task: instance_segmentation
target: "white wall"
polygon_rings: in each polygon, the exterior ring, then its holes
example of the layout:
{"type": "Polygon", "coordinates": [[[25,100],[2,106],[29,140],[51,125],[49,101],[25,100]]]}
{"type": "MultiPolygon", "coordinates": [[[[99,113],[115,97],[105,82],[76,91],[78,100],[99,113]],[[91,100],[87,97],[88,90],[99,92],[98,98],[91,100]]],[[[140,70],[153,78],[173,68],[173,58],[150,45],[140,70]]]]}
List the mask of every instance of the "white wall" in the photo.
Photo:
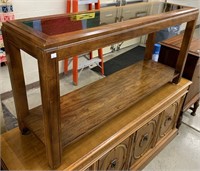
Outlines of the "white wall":
{"type": "Polygon", "coordinates": [[[41,16],[47,15],[64,13],[66,8],[65,9],[66,4],[66,0],[13,0],[13,4],[14,12],[17,20],[18,19],[30,17],[41,16]]]}
{"type": "MultiPolygon", "coordinates": [[[[188,6],[195,7],[200,9],[200,0],[167,0],[168,2],[182,5],[188,6]]],[[[198,18],[197,24],[200,24],[200,14],[198,18]]]]}
{"type": "MultiPolygon", "coordinates": [[[[16,20],[17,19],[27,18],[32,17],[43,16],[47,15],[60,14],[65,13],[66,9],[66,0],[13,0],[13,7],[16,20]]],[[[24,70],[25,80],[26,84],[29,84],[35,82],[39,80],[38,71],[37,62],[34,58],[30,57],[29,56],[29,55],[22,51],[21,52],[24,70]]]]}

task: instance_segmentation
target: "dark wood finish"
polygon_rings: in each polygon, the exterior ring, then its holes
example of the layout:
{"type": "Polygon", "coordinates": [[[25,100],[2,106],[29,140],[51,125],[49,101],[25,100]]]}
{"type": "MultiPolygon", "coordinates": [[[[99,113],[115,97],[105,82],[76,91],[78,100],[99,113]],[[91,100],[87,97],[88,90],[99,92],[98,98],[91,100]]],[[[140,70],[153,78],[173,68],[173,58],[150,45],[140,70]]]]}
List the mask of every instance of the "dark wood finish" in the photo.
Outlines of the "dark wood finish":
{"type": "MultiPolygon", "coordinates": [[[[125,21],[117,23],[105,25],[89,29],[62,34],[61,35],[49,36],[43,33],[35,31],[21,23],[24,21],[31,20],[29,19],[19,20],[6,23],[3,27],[6,28],[10,28],[6,31],[9,33],[9,39],[18,42],[18,47],[24,50],[38,58],[37,51],[37,47],[41,47],[49,53],[57,52],[59,61],[63,59],[97,49],[100,47],[104,47],[109,45],[127,40],[136,37],[146,34],[149,34],[160,30],[164,28],[186,22],[192,21],[197,19],[198,13],[198,9],[187,7],[185,8],[161,14],[139,18],[134,19],[134,23],[130,20],[125,21]]],[[[45,17],[39,17],[34,19],[40,20],[45,17]]],[[[68,15],[60,15],[60,17],[66,16],[68,15]]],[[[107,9],[101,9],[102,11],[107,9]]]]}
{"type": "Polygon", "coordinates": [[[135,139],[135,143],[133,146],[134,148],[132,149],[131,156],[131,161],[130,165],[132,170],[140,170],[147,164],[149,160],[163,148],[163,144],[167,143],[172,140],[172,139],[177,133],[176,129],[177,119],[179,115],[183,101],[184,97],[183,95],[181,98],[177,99],[174,103],[169,106],[163,111],[153,119],[137,131],[138,136],[140,137],[137,139],[135,139]],[[138,145],[140,145],[140,146],[138,149],[138,145]],[[139,149],[139,154],[138,152],[137,154],[138,150],[139,149]],[[140,155],[135,155],[138,154],[140,155]]]}
{"type": "Polygon", "coordinates": [[[154,147],[155,143],[154,143],[157,132],[158,123],[159,115],[157,116],[141,128],[136,132],[136,136],[134,138],[134,148],[132,150],[131,163],[131,167],[138,159],[139,161],[141,157],[145,155],[147,151],[154,147]]]}
{"type": "Polygon", "coordinates": [[[200,102],[199,98],[194,104],[194,107],[189,108],[193,110],[192,111],[191,115],[194,116],[196,115],[196,111],[199,106],[199,100],[200,102]]]}
{"type": "Polygon", "coordinates": [[[1,170],[8,170],[8,169],[3,160],[1,158],[1,164],[0,162],[1,170]]]}
{"type": "MultiPolygon", "coordinates": [[[[179,81],[184,63],[187,51],[190,41],[191,32],[195,26],[195,22],[198,16],[198,9],[189,7],[183,7],[183,8],[160,14],[129,20],[119,23],[110,24],[71,32],[54,35],[48,35],[40,31],[37,31],[23,23],[31,19],[11,21],[3,23],[2,29],[4,38],[6,40],[5,47],[10,59],[8,63],[11,76],[11,81],[13,85],[13,90],[17,111],[19,125],[22,132],[27,127],[35,133],[45,144],[48,161],[51,168],[57,168],[61,162],[62,149],[70,142],[81,137],[80,134],[84,134],[96,129],[100,122],[106,122],[115,115],[119,114],[138,101],[147,96],[158,88],[170,81],[172,77],[172,70],[158,63],[148,62],[143,64],[141,75],[133,76],[138,73],[128,72],[131,70],[124,70],[106,78],[98,82],[73,92],[66,96],[60,98],[59,89],[58,62],[61,60],[110,45],[116,43],[146,34],[153,35],[155,32],[167,27],[179,24],[184,22],[188,22],[184,39],[188,44],[183,44],[179,58],[179,63],[177,71],[180,72],[177,79],[179,81]],[[42,106],[41,110],[37,109],[31,110],[28,109],[22,65],[21,64],[20,49],[35,57],[38,61],[41,91],[42,101],[42,106]],[[38,121],[36,116],[29,115],[38,111],[42,111],[41,121],[38,121]],[[36,122],[30,121],[31,117],[39,123],[44,124],[35,128],[36,122]],[[75,125],[82,130],[78,135],[75,125]],[[84,120],[76,120],[76,116],[84,120]],[[89,95],[92,100],[85,97],[89,95]],[[138,76],[141,80],[137,80],[138,76]],[[85,95],[88,91],[90,93],[85,95]],[[170,74],[164,74],[165,72],[170,74]]],[[[58,15],[34,18],[38,21],[60,17],[67,17],[67,14],[63,15],[58,15]]],[[[149,57],[152,50],[152,42],[148,40],[147,47],[151,47],[147,52],[149,57]]],[[[140,69],[142,63],[138,63],[133,67],[140,69]]],[[[87,169],[90,165],[85,165],[83,169],[87,169]]],[[[120,11],[124,7],[119,7],[120,11]]],[[[152,5],[151,2],[146,4],[152,5]]]]}
{"type": "MultiPolygon", "coordinates": [[[[61,112],[62,134],[62,141],[63,147],[74,141],[78,139],[96,128],[101,124],[115,116],[120,113],[124,109],[129,107],[146,96],[173,79],[174,70],[165,66],[152,61],[143,61],[122,70],[121,70],[105,79],[100,80],[81,89],[79,89],[62,97],[61,98],[61,112]],[[151,77],[151,72],[155,73],[153,77],[151,77]],[[135,75],[135,79],[132,79],[132,75],[135,75]],[[141,81],[145,79],[145,82],[141,81]],[[79,122],[84,121],[86,122],[79,122]]],[[[34,131],[37,136],[43,141],[44,137],[43,136],[44,134],[42,128],[43,128],[41,120],[42,120],[42,110],[41,106],[31,110],[30,115],[25,119],[25,123],[27,123],[27,127],[34,131]]]]}
{"type": "Polygon", "coordinates": [[[63,144],[64,146],[68,144],[74,140],[82,136],[90,131],[95,129],[101,124],[115,116],[124,110],[143,98],[157,89],[163,85],[167,82],[171,81],[173,77],[173,70],[170,68],[165,68],[165,66],[161,66],[156,63],[152,61],[142,61],[120,71],[94,83],[83,88],[68,94],[65,96],[61,97],[61,108],[62,126],[63,144]],[[153,77],[151,76],[152,72],[155,73],[153,77]],[[135,79],[131,79],[134,74],[135,79]],[[167,76],[168,74],[172,76],[167,76]]]}
{"type": "Polygon", "coordinates": [[[152,56],[154,48],[156,34],[154,31],[154,33],[150,33],[147,38],[146,44],[145,55],[145,59],[148,60],[152,59],[152,56]]]}
{"type": "Polygon", "coordinates": [[[171,105],[166,109],[162,112],[162,115],[160,123],[160,127],[158,136],[158,140],[159,140],[165,136],[175,127],[177,123],[177,119],[181,109],[183,101],[183,98],[180,99],[171,105]]]}
{"type": "MultiPolygon", "coordinates": [[[[184,77],[192,81],[193,83],[190,87],[184,103],[183,109],[183,113],[184,112],[189,109],[193,104],[195,108],[192,108],[192,115],[195,115],[196,110],[198,106],[200,97],[200,72],[199,74],[200,68],[200,59],[198,50],[200,49],[200,39],[194,38],[193,38],[190,46],[188,55],[187,59],[183,73],[183,77],[184,77]]],[[[183,35],[179,35],[169,39],[162,42],[161,43],[161,49],[159,58],[159,62],[163,63],[172,67],[176,67],[175,66],[177,62],[178,55],[183,37],[183,35]]]]}
{"type": "Polygon", "coordinates": [[[19,128],[24,135],[27,131],[28,131],[24,124],[24,119],[29,113],[27,98],[25,83],[23,71],[22,67],[22,63],[21,59],[20,50],[11,42],[6,39],[7,35],[4,33],[5,40],[4,41],[6,48],[7,63],[9,68],[9,72],[11,80],[11,82],[13,93],[14,100],[18,122],[19,128]],[[23,101],[23,106],[22,104],[23,101]]]}
{"type": "Polygon", "coordinates": [[[51,59],[51,57],[42,52],[41,51],[41,56],[38,61],[40,77],[40,81],[41,93],[43,110],[42,113],[43,113],[42,118],[43,116],[43,127],[45,143],[46,150],[49,163],[50,167],[54,168],[58,167],[61,163],[62,148],[61,139],[61,128],[60,107],[60,97],[59,78],[58,63],[56,59],[51,59]]]}
{"type": "MultiPolygon", "coordinates": [[[[109,152],[113,153],[113,149],[121,144],[125,144],[129,152],[131,151],[130,146],[135,144],[131,141],[138,130],[142,129],[155,118],[159,117],[162,112],[168,108],[170,104],[173,104],[181,99],[187,91],[188,86],[192,83],[185,79],[182,79],[178,85],[169,83],[160,88],[159,89],[121,113],[92,132],[85,136],[75,143],[68,145],[63,151],[63,158],[61,166],[56,170],[85,170],[89,168],[95,170],[97,169],[99,160],[104,159],[104,156],[109,156],[109,152]]],[[[36,138],[31,134],[24,136],[22,136],[17,128],[1,135],[1,158],[9,170],[49,170],[46,159],[44,145],[36,138]]],[[[177,135],[177,130],[175,126],[150,150],[149,150],[136,162],[132,166],[129,164],[129,168],[133,170],[140,170],[160,151],[177,135]]],[[[127,158],[128,162],[132,153],[129,153],[127,158]]],[[[157,129],[156,134],[158,133],[159,129],[157,129]]]]}
{"type": "MultiPolygon", "coordinates": [[[[139,24],[141,24],[141,20],[139,17],[138,19],[134,19],[136,23],[133,23],[129,20],[123,22],[123,26],[121,26],[121,23],[110,24],[110,26],[106,25],[95,28],[89,29],[84,31],[84,33],[81,31],[74,32],[72,35],[67,33],[63,36],[63,35],[49,36],[40,32],[36,32],[32,29],[28,27],[24,27],[24,26],[25,25],[20,22],[29,20],[31,19],[26,19],[14,21],[9,23],[9,27],[10,27],[15,30],[20,34],[24,34],[25,30],[27,33],[24,38],[24,40],[28,38],[34,39],[33,40],[36,45],[45,47],[46,48],[50,48],[55,46],[54,44],[60,45],[60,44],[64,45],[74,43],[76,42],[78,38],[79,38],[79,41],[85,40],[85,38],[81,36],[82,34],[91,33],[90,35],[87,35],[86,39],[90,39],[92,38],[99,39],[101,35],[108,34],[112,34],[114,29],[115,35],[118,35],[119,33],[128,32],[127,28],[128,26],[130,30],[132,25],[133,29],[139,24]],[[17,29],[14,27],[22,28],[23,26],[23,30],[21,29],[17,29]],[[66,39],[64,36],[67,36],[66,39]],[[51,39],[55,38],[55,40],[51,39]]],[[[167,27],[176,23],[182,23],[182,21],[190,21],[196,19],[196,17],[197,9],[188,7],[186,7],[186,8],[162,14],[160,14],[153,16],[144,17],[142,20],[145,28],[147,27],[146,24],[150,24],[150,28],[152,28],[152,25],[157,26],[153,29],[151,29],[151,32],[155,30],[155,29],[159,30],[159,27],[167,27]],[[167,19],[169,19],[169,20],[173,19],[172,24],[170,23],[166,23],[163,21],[167,19]],[[152,19],[155,23],[155,19],[158,23],[164,24],[166,26],[162,26],[158,24],[152,23],[152,19]],[[189,17],[184,17],[187,16],[189,17]],[[179,21],[177,20],[180,19],[179,21]]],[[[34,19],[36,19],[40,20],[40,19],[45,17],[38,17],[34,19]]],[[[60,15],[60,17],[67,16],[65,15],[60,15]]],[[[107,10],[105,9],[101,9],[100,11],[107,10]]],[[[143,31],[139,31],[140,34],[143,31]]],[[[124,39],[120,37],[119,39],[124,39]]],[[[54,50],[56,49],[52,49],[50,50],[54,50]]],[[[30,45],[30,42],[26,42],[29,43],[30,45]]],[[[30,51],[32,51],[31,48],[30,51]]],[[[77,45],[72,45],[75,46],[77,45]]]]}
{"type": "Polygon", "coordinates": [[[177,73],[179,73],[179,77],[176,77],[174,80],[175,83],[178,83],[182,76],[185,64],[186,61],[189,48],[192,38],[193,33],[195,28],[194,26],[196,22],[194,19],[193,21],[191,21],[187,23],[183,38],[183,40],[180,48],[180,52],[177,60],[176,67],[176,69],[175,67],[177,73]]]}

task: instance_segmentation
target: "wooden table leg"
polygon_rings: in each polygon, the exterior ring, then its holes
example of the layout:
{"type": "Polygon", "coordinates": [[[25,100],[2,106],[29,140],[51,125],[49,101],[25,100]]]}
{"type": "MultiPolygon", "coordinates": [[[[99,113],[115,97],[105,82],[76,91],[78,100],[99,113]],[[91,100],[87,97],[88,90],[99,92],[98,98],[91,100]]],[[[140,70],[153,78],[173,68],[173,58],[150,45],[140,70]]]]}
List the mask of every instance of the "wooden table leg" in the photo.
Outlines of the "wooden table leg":
{"type": "Polygon", "coordinates": [[[199,103],[200,99],[198,99],[194,104],[194,108],[193,106],[191,115],[194,116],[196,115],[196,111],[199,106],[199,103]]]}
{"type": "Polygon", "coordinates": [[[101,74],[104,75],[104,68],[103,55],[103,49],[101,48],[99,49],[98,50],[98,55],[101,60],[100,64],[101,68],[101,74]]]}
{"type": "Polygon", "coordinates": [[[74,56],[73,59],[73,83],[74,85],[78,85],[78,56],[74,56]]]}
{"type": "Polygon", "coordinates": [[[179,129],[182,123],[183,115],[184,113],[181,109],[180,115],[179,115],[177,123],[176,128],[179,129]]]}
{"type": "Polygon", "coordinates": [[[22,133],[22,134],[26,134],[28,130],[25,126],[23,121],[25,117],[29,114],[28,103],[27,99],[26,88],[24,79],[23,68],[21,58],[20,49],[15,46],[12,42],[9,42],[9,46],[5,38],[4,42],[5,44],[6,54],[7,58],[7,62],[9,70],[12,88],[13,95],[14,99],[17,117],[18,123],[19,128],[22,133]]]}
{"type": "Polygon", "coordinates": [[[188,22],[186,26],[185,33],[184,31],[184,36],[182,42],[179,54],[176,65],[175,71],[179,74],[173,81],[174,83],[178,83],[180,80],[182,76],[186,60],[187,60],[187,56],[190,45],[192,38],[193,33],[195,28],[196,20],[195,20],[188,22]]]}
{"type": "Polygon", "coordinates": [[[58,62],[56,58],[51,59],[51,54],[47,54],[43,53],[40,57],[38,62],[39,68],[40,83],[41,89],[42,104],[43,110],[43,116],[44,130],[45,142],[47,157],[51,168],[57,168],[61,163],[62,150],[61,139],[61,134],[60,107],[60,96],[59,79],[59,75],[58,62]]]}
{"type": "Polygon", "coordinates": [[[68,71],[68,67],[69,63],[68,58],[64,60],[64,72],[66,75],[68,71]]]}
{"type": "Polygon", "coordinates": [[[154,33],[150,33],[148,36],[146,43],[145,54],[145,59],[148,60],[152,59],[152,58],[154,47],[156,34],[154,31],[154,33]]]}

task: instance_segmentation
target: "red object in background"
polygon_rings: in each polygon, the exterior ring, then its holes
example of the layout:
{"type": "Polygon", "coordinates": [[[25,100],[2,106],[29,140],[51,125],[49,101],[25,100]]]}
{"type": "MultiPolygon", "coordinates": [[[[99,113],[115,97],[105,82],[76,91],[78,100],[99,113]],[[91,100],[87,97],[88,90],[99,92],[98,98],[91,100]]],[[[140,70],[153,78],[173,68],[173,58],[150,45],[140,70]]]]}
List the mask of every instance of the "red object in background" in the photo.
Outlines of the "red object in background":
{"type": "Polygon", "coordinates": [[[63,18],[57,18],[49,20],[48,19],[46,20],[41,20],[42,32],[47,34],[50,35],[55,35],[64,33],[68,32],[72,32],[77,30],[81,30],[82,28],[82,22],[80,21],[72,21],[71,22],[70,17],[65,17],[63,18]],[[58,26],[61,26],[63,27],[59,27],[59,29],[58,30],[58,26]]]}
{"type": "MultiPolygon", "coordinates": [[[[67,0],[66,14],[67,13],[74,12],[78,12],[79,0],[67,0]]],[[[90,1],[90,3],[86,1],[85,4],[89,5],[88,6],[88,10],[92,10],[92,3],[96,4],[95,5],[95,9],[100,9],[100,0],[96,1],[92,2],[94,1],[90,1]]],[[[83,2],[82,4],[84,4],[83,2]]]]}
{"type": "MultiPolygon", "coordinates": [[[[0,50],[0,64],[7,61],[6,58],[5,52],[2,50],[0,50]]],[[[0,46],[3,47],[3,38],[1,34],[0,37],[0,46]]]]}
{"type": "Polygon", "coordinates": [[[3,22],[13,20],[15,19],[14,14],[13,12],[8,12],[10,13],[1,13],[0,16],[0,22],[3,22]]]}
{"type": "MultiPolygon", "coordinates": [[[[73,81],[74,85],[77,85],[78,83],[78,56],[74,56],[76,57],[73,57],[73,81]]],[[[72,0],[72,2],[71,4],[71,0],[67,0],[67,4],[66,11],[68,13],[70,13],[72,9],[72,13],[73,12],[78,12],[78,0],[72,0]]],[[[104,71],[103,56],[103,49],[101,48],[102,49],[98,49],[98,53],[99,57],[101,60],[100,67],[101,65],[101,71],[102,75],[104,75],[104,71]]],[[[64,62],[64,73],[66,74],[68,71],[68,59],[65,59],[64,62]]],[[[98,0],[96,4],[95,2],[95,9],[100,9],[100,0],[98,0]]],[[[89,4],[88,5],[88,10],[92,10],[92,3],[91,3],[89,4]]],[[[93,55],[92,56],[92,52],[90,52],[90,59],[92,59],[93,55]]]]}
{"type": "Polygon", "coordinates": [[[0,55],[0,63],[6,62],[7,60],[6,61],[6,56],[4,55],[0,55]]]}
{"type": "MultiPolygon", "coordinates": [[[[13,12],[9,12],[7,13],[0,13],[0,22],[4,22],[8,21],[16,19],[15,18],[14,13],[13,12]]],[[[1,50],[0,53],[0,65],[2,63],[6,63],[7,61],[5,51],[1,50]]],[[[0,47],[1,49],[4,45],[3,44],[3,38],[1,34],[0,37],[0,47]]]]}

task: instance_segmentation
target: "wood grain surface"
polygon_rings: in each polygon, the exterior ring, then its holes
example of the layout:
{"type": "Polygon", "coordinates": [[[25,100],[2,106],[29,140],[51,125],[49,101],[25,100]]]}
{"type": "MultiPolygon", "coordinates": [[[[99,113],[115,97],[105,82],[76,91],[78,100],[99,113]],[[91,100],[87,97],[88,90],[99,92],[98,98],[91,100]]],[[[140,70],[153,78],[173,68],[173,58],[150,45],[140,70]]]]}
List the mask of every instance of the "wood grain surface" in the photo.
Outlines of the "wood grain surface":
{"type": "MultiPolygon", "coordinates": [[[[191,83],[183,78],[180,83],[176,85],[168,83],[147,97],[141,100],[123,112],[112,119],[105,123],[94,131],[85,136],[75,143],[68,146],[63,150],[63,154],[62,163],[58,170],[75,170],[86,169],[105,154],[112,149],[117,145],[125,140],[137,130],[161,113],[167,107],[174,102],[179,99],[185,94],[188,87],[191,83]]],[[[2,147],[1,154],[1,158],[9,170],[48,170],[50,169],[47,164],[44,145],[36,138],[32,134],[24,136],[19,133],[18,127],[2,135],[1,136],[1,143],[2,147]]],[[[165,137],[164,141],[161,141],[160,144],[163,144],[167,141],[172,138],[171,136],[165,137]]],[[[176,132],[178,130],[173,130],[176,132]]],[[[162,145],[163,149],[164,145],[162,145]]]]}
{"type": "MultiPolygon", "coordinates": [[[[61,97],[61,120],[62,142],[63,146],[65,146],[81,137],[96,128],[100,125],[112,118],[138,101],[145,97],[160,87],[173,79],[174,71],[173,69],[164,65],[148,60],[150,61],[142,61],[135,64],[131,66],[119,71],[107,77],[89,85],[61,97]]],[[[38,110],[43,111],[41,107],[29,111],[32,114],[28,116],[25,120],[26,125],[44,142],[42,124],[42,111],[38,115],[38,110]]]]}
{"type": "MultiPolygon", "coordinates": [[[[183,38],[183,34],[179,34],[181,35],[176,36],[161,42],[161,45],[164,45],[173,49],[175,49],[180,50],[181,44],[183,38]]],[[[197,57],[200,57],[199,55],[199,51],[197,50],[200,50],[200,39],[198,38],[193,37],[190,45],[188,53],[193,55],[197,57]]]]}
{"type": "Polygon", "coordinates": [[[66,95],[61,98],[61,106],[62,128],[63,144],[64,146],[87,133],[92,130],[93,130],[103,123],[115,116],[135,103],[148,95],[160,87],[173,79],[174,70],[170,68],[155,62],[151,61],[142,61],[133,65],[94,83],[66,95]]]}

